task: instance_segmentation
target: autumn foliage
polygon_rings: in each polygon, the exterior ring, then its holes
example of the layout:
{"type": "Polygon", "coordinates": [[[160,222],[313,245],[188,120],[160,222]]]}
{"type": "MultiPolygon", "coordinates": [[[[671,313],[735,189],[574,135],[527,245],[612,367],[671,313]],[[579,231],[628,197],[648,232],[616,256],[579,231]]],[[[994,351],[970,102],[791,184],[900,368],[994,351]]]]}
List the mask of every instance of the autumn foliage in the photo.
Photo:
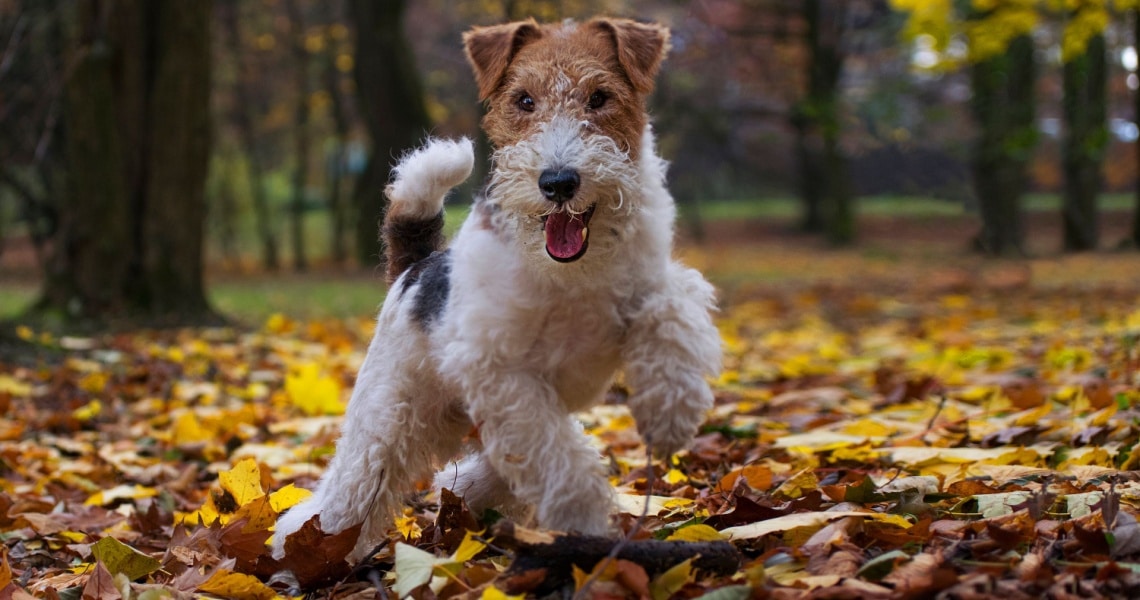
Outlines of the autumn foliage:
{"type": "MultiPolygon", "coordinates": [[[[570,566],[566,587],[605,597],[691,598],[715,591],[718,597],[852,597],[889,598],[1072,595],[1084,597],[1140,594],[1140,487],[1131,471],[1140,464],[1137,436],[1140,357],[1140,304],[1133,289],[1036,288],[1014,278],[975,282],[930,274],[919,286],[895,283],[806,285],[734,293],[719,320],[729,368],[715,384],[718,401],[691,450],[648,465],[619,381],[604,404],[581,418],[602,449],[615,491],[618,526],[639,544],[730,541],[744,559],[732,573],[709,575],[696,555],[665,567],[627,558],[570,566]]],[[[0,368],[0,533],[3,539],[0,584],[5,597],[183,597],[270,598],[316,591],[322,597],[372,597],[379,588],[398,596],[499,598],[541,589],[546,571],[511,568],[516,552],[495,544],[494,515],[472,515],[454,495],[438,498],[423,484],[372,559],[359,567],[344,562],[357,532],[325,535],[316,518],[287,542],[298,551],[278,564],[265,546],[277,515],[305,497],[333,450],[339,420],[372,327],[370,319],[300,322],[277,314],[256,331],[209,329],[78,338],[20,330],[47,358],[0,368]]]]}

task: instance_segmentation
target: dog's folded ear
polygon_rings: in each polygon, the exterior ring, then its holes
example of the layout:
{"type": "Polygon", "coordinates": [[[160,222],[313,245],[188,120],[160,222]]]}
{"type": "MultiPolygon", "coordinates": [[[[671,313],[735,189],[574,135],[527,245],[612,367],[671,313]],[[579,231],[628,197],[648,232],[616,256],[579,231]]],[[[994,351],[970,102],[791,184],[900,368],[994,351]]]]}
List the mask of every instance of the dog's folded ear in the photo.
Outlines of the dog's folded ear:
{"type": "Polygon", "coordinates": [[[524,45],[541,37],[542,33],[537,23],[532,18],[530,20],[485,27],[476,27],[463,34],[463,39],[467,57],[473,68],[479,93],[480,100],[486,100],[500,85],[512,60],[524,45]]]}
{"type": "Polygon", "coordinates": [[[648,94],[653,90],[655,77],[661,64],[670,47],[669,41],[670,35],[668,28],[657,24],[641,23],[628,19],[598,18],[589,22],[589,26],[597,29],[610,36],[615,46],[618,60],[636,91],[643,94],[648,94]]]}

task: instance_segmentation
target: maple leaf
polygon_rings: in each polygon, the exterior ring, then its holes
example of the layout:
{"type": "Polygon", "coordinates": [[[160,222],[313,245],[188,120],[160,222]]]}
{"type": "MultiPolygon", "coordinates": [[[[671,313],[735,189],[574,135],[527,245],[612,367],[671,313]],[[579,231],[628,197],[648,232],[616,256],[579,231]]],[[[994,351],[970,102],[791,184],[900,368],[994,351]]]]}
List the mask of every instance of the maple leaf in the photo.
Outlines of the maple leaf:
{"type": "MultiPolygon", "coordinates": [[[[324,583],[335,581],[348,573],[350,569],[347,558],[354,548],[363,524],[352,527],[335,534],[325,534],[320,528],[319,515],[315,515],[299,529],[288,536],[284,545],[285,557],[278,562],[266,554],[261,556],[250,570],[255,574],[266,577],[283,570],[290,570],[303,588],[310,589],[324,583]]],[[[262,545],[264,553],[264,539],[262,545]]]]}

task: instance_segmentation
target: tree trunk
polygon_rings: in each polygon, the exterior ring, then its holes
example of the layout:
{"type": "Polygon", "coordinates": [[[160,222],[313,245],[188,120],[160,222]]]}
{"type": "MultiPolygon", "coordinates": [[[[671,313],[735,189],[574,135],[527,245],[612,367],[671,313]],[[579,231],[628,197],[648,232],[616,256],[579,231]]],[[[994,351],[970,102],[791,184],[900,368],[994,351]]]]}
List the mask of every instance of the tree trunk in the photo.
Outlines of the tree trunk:
{"type": "Polygon", "coordinates": [[[1097,200],[1101,185],[1101,167],[1108,139],[1106,123],[1107,87],[1107,73],[1105,39],[1103,34],[1091,38],[1084,54],[1072,58],[1063,66],[1064,112],[1066,131],[1064,146],[1064,162],[1065,178],[1063,208],[1064,234],[1064,248],[1068,251],[1091,250],[1097,248],[1099,235],[1097,200]]]}
{"type": "Polygon", "coordinates": [[[154,72],[149,84],[147,136],[149,140],[147,162],[149,178],[144,194],[143,267],[150,311],[162,314],[185,312],[196,314],[208,311],[203,282],[203,238],[206,206],[204,193],[210,150],[210,28],[212,9],[210,1],[184,2],[180,0],[137,0],[154,11],[150,20],[159,33],[152,38],[154,72]]]}
{"type": "Polygon", "coordinates": [[[239,73],[234,86],[235,110],[232,117],[245,154],[249,172],[248,176],[253,203],[257,234],[261,245],[262,267],[268,271],[277,271],[280,266],[277,236],[265,186],[264,168],[257,142],[255,107],[249,84],[255,76],[248,64],[243,58],[245,52],[241,44],[238,11],[238,0],[225,0],[222,21],[227,31],[227,40],[231,57],[236,63],[239,73]]]}
{"type": "Polygon", "coordinates": [[[348,223],[347,212],[342,191],[342,185],[347,169],[346,145],[348,141],[349,127],[344,95],[341,89],[341,76],[335,64],[335,51],[331,49],[326,56],[323,68],[324,86],[331,98],[331,109],[335,135],[333,153],[328,159],[328,203],[330,214],[330,254],[333,264],[342,265],[348,260],[348,250],[346,236],[348,223]]]}
{"type": "Polygon", "coordinates": [[[212,318],[203,289],[204,188],[209,150],[210,1],[184,2],[177,0],[78,0],[78,50],[80,58],[66,85],[65,114],[70,190],[61,203],[61,222],[38,310],[71,319],[98,319],[127,315],[143,315],[169,322],[212,318]]]}
{"type": "Polygon", "coordinates": [[[290,207],[294,271],[302,272],[308,269],[304,236],[305,193],[308,183],[308,170],[310,154],[309,109],[310,86],[309,79],[309,57],[305,45],[305,32],[304,19],[296,0],[286,0],[285,5],[291,26],[292,40],[291,48],[296,91],[298,95],[294,123],[294,169],[290,207]]]}
{"type": "Polygon", "coordinates": [[[854,238],[854,217],[846,158],[841,149],[841,122],[839,88],[844,58],[841,42],[846,20],[847,0],[804,0],[803,13],[807,28],[807,40],[809,52],[809,71],[807,96],[797,109],[793,118],[798,133],[797,150],[801,163],[799,173],[804,212],[801,221],[803,227],[808,230],[820,226],[830,244],[838,246],[850,244],[854,238]]]}
{"type": "Polygon", "coordinates": [[[52,255],[48,262],[44,290],[36,308],[45,311],[59,311],[64,319],[125,310],[124,290],[129,277],[129,257],[133,255],[132,229],[137,215],[131,211],[125,174],[121,136],[117,127],[116,98],[112,76],[114,52],[99,24],[102,7],[98,0],[80,0],[77,5],[80,49],[74,68],[66,83],[63,109],[71,191],[60,199],[59,223],[52,255]]]}
{"type": "Polygon", "coordinates": [[[355,54],[355,75],[359,104],[372,144],[371,154],[366,169],[357,182],[354,197],[357,212],[356,235],[357,257],[361,265],[375,264],[381,254],[379,240],[379,221],[384,209],[383,189],[390,176],[390,162],[402,152],[418,143],[429,127],[429,121],[411,47],[403,31],[403,17],[407,0],[392,0],[381,2],[370,0],[350,0],[350,19],[356,26],[355,54]]]}
{"type": "Polygon", "coordinates": [[[1012,41],[1006,53],[975,64],[972,70],[973,96],[971,102],[972,110],[979,124],[980,132],[975,148],[972,167],[982,220],[982,230],[976,240],[978,249],[989,255],[1024,255],[1024,230],[1020,200],[1027,182],[1026,168],[1036,142],[1034,91],[1035,71],[1033,40],[1028,36],[1022,36],[1012,41]]]}
{"type": "Polygon", "coordinates": [[[818,145],[818,136],[810,135],[811,125],[808,119],[798,107],[792,119],[795,132],[795,148],[798,166],[797,167],[798,190],[801,201],[801,213],[799,225],[800,230],[807,233],[822,233],[824,229],[824,221],[822,212],[823,198],[823,177],[820,166],[822,162],[822,152],[818,145]]]}

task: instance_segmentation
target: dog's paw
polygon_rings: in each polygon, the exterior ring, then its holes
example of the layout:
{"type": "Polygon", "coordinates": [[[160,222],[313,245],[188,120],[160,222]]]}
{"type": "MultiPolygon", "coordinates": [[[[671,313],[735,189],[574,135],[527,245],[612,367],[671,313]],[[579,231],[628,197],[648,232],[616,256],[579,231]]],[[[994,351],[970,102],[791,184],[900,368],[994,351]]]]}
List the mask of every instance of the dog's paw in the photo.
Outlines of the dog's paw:
{"type": "Polygon", "coordinates": [[[642,438],[657,456],[666,457],[686,448],[695,436],[701,424],[704,420],[705,412],[713,403],[711,388],[703,384],[689,389],[673,391],[674,398],[640,398],[634,397],[631,402],[635,419],[642,438]]]}

